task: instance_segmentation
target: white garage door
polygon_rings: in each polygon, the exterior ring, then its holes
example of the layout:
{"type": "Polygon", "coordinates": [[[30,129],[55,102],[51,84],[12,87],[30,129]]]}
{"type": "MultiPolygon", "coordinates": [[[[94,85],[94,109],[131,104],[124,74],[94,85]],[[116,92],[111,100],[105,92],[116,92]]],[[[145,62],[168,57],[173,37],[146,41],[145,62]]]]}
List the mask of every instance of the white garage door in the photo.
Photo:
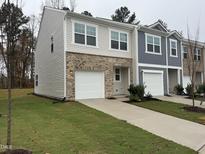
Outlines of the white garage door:
{"type": "Polygon", "coordinates": [[[78,99],[82,99],[99,98],[104,98],[104,73],[102,72],[76,72],[75,75],[75,98],[78,99]]]}
{"type": "Polygon", "coordinates": [[[183,87],[186,88],[188,83],[189,85],[191,83],[190,78],[190,76],[183,76],[183,87]]]}
{"type": "Polygon", "coordinates": [[[159,71],[149,71],[151,72],[144,71],[143,74],[143,83],[145,84],[146,88],[145,90],[146,94],[149,93],[153,96],[160,96],[164,95],[164,91],[163,76],[163,72],[159,71]]]}

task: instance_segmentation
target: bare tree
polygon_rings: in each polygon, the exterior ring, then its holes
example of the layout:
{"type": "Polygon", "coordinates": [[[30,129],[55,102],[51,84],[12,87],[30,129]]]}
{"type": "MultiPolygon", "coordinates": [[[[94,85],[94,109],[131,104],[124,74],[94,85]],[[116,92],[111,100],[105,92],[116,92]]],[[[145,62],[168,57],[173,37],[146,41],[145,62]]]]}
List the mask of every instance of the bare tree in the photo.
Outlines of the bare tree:
{"type": "Polygon", "coordinates": [[[0,43],[1,53],[3,57],[7,72],[7,77],[8,97],[8,103],[7,128],[7,144],[9,151],[11,148],[11,133],[12,113],[12,108],[11,89],[11,78],[12,72],[14,69],[14,56],[16,51],[15,49],[18,39],[22,26],[28,22],[29,18],[23,15],[22,9],[21,9],[16,5],[8,0],[8,1],[5,0],[0,9],[0,28],[1,30],[3,35],[1,35],[1,40],[6,40],[6,46],[5,50],[2,43],[1,45],[0,43]]]}
{"type": "Polygon", "coordinates": [[[199,66],[195,58],[195,53],[197,49],[198,45],[199,31],[199,26],[197,29],[196,36],[195,34],[195,38],[193,41],[191,38],[190,29],[189,31],[189,27],[187,24],[187,32],[188,40],[188,44],[187,51],[188,49],[187,60],[187,64],[188,72],[190,77],[191,87],[191,95],[193,107],[195,107],[195,89],[196,83],[195,85],[196,79],[196,74],[198,66],[199,66]]]}
{"type": "Polygon", "coordinates": [[[59,9],[62,9],[65,5],[65,4],[64,0],[45,0],[43,4],[45,7],[45,5],[48,6],[59,9]]]}
{"type": "Polygon", "coordinates": [[[77,5],[76,6],[76,1],[74,0],[70,0],[70,8],[71,12],[74,12],[77,5]]]}
{"type": "Polygon", "coordinates": [[[29,24],[29,28],[31,32],[31,41],[30,39],[31,43],[31,81],[35,80],[34,79],[34,51],[36,43],[36,37],[38,32],[39,26],[38,18],[34,15],[31,15],[29,24]]]}

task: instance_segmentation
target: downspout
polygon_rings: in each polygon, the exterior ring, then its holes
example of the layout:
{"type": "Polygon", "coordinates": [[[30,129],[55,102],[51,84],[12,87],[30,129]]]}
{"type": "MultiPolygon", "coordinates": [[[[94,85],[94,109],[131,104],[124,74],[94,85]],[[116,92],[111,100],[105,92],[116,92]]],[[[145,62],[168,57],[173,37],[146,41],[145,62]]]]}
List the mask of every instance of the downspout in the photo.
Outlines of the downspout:
{"type": "Polygon", "coordinates": [[[166,35],[166,75],[167,79],[166,77],[167,81],[167,93],[169,96],[169,81],[168,68],[168,45],[167,44],[168,38],[166,35]]]}
{"type": "Polygon", "coordinates": [[[63,33],[64,47],[64,56],[63,54],[64,58],[64,100],[68,99],[67,98],[67,89],[68,91],[67,86],[67,80],[66,82],[67,78],[67,74],[66,71],[67,73],[66,68],[66,59],[67,45],[67,38],[66,40],[67,36],[66,38],[67,34],[67,23],[66,12],[64,17],[63,24],[63,33]]]}
{"type": "Polygon", "coordinates": [[[181,48],[181,84],[183,87],[183,76],[184,72],[183,69],[184,71],[183,58],[183,46],[182,42],[183,40],[181,38],[181,44],[180,42],[181,48]]]}
{"type": "Polygon", "coordinates": [[[139,52],[138,48],[139,50],[138,45],[139,45],[138,42],[138,31],[140,27],[139,25],[136,29],[135,27],[135,47],[136,51],[135,55],[136,63],[135,62],[136,68],[136,83],[138,86],[139,82],[139,71],[138,56],[139,52]]]}

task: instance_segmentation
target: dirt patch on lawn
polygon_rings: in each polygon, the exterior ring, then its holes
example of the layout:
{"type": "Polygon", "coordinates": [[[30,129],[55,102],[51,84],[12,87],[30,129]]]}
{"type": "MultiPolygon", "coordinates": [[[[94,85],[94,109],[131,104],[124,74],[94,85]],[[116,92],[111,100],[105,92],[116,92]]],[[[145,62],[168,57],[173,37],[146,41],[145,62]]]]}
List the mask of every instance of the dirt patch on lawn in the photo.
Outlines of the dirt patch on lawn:
{"type": "MultiPolygon", "coordinates": [[[[32,154],[32,152],[27,150],[19,149],[14,150],[10,151],[9,154],[28,154],[32,154]]],[[[8,154],[8,153],[9,152],[0,152],[0,154],[8,154]]]]}
{"type": "Polygon", "coordinates": [[[189,106],[185,106],[184,108],[183,106],[183,109],[190,112],[203,113],[205,114],[205,109],[204,108],[196,107],[189,106]]]}

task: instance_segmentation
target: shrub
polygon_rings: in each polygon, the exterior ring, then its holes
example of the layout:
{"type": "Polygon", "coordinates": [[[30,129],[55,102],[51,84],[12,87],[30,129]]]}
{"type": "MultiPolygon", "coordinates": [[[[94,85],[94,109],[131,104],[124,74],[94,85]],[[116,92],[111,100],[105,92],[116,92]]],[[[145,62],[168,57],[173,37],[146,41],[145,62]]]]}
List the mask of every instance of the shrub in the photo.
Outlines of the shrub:
{"type": "Polygon", "coordinates": [[[187,84],[187,87],[185,88],[186,90],[186,94],[189,96],[193,95],[192,94],[192,85],[191,84],[187,84]]]}
{"type": "Polygon", "coordinates": [[[138,96],[134,95],[136,96],[132,95],[130,95],[129,98],[130,101],[133,102],[140,102],[141,101],[138,96]]]}
{"type": "Polygon", "coordinates": [[[130,100],[133,101],[139,101],[143,99],[144,98],[145,90],[145,86],[143,85],[136,85],[136,86],[132,84],[131,84],[128,89],[128,90],[130,94],[130,100]]]}
{"type": "Polygon", "coordinates": [[[151,99],[153,96],[148,92],[145,97],[148,99],[151,99]]]}
{"type": "Polygon", "coordinates": [[[197,93],[200,94],[204,94],[205,92],[205,85],[203,83],[201,86],[200,84],[197,88],[197,93]]]}
{"type": "Polygon", "coordinates": [[[175,86],[174,89],[175,93],[178,95],[183,95],[184,91],[184,87],[183,89],[182,85],[179,84],[175,86]]]}

